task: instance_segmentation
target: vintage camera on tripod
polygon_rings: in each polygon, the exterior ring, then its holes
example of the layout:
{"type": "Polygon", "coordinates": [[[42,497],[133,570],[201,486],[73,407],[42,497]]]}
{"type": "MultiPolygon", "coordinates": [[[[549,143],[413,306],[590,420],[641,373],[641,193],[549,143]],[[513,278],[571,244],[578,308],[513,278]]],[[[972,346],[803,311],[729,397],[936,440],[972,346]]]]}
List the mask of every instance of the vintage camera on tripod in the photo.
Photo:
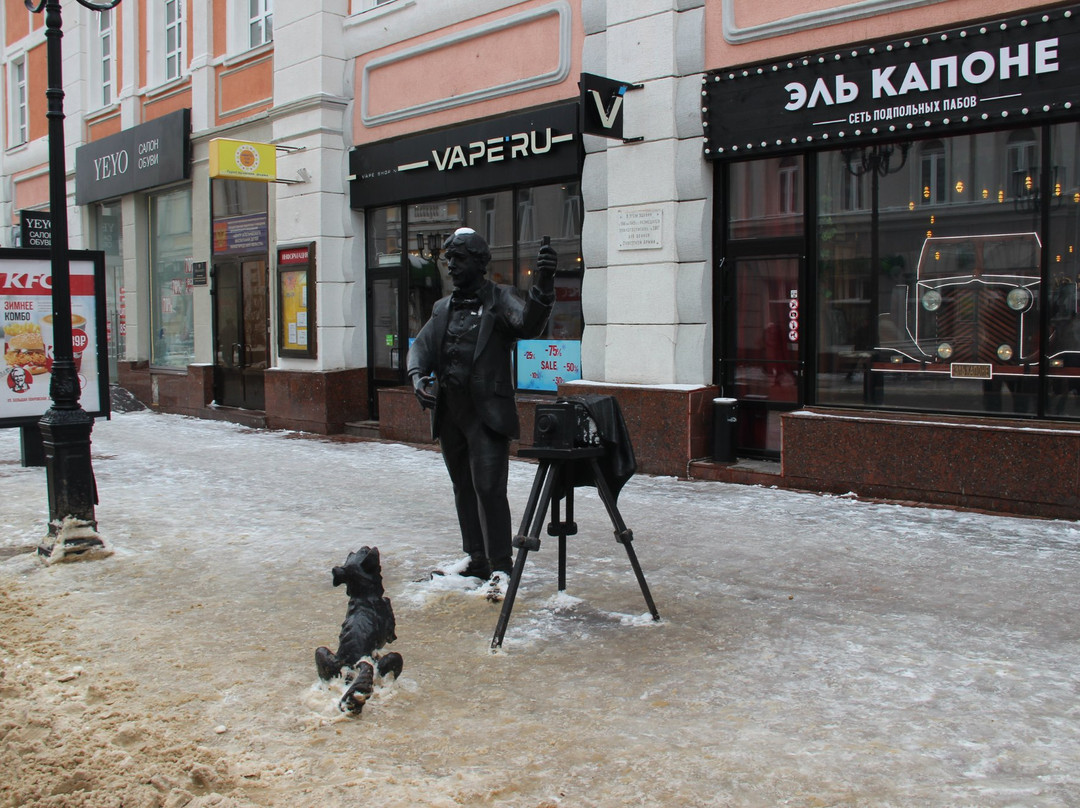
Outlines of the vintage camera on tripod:
{"type": "Polygon", "coordinates": [[[558,400],[554,403],[537,405],[534,420],[534,447],[541,448],[565,450],[599,446],[601,442],[599,431],[586,406],[580,402],[569,400],[558,400]]]}

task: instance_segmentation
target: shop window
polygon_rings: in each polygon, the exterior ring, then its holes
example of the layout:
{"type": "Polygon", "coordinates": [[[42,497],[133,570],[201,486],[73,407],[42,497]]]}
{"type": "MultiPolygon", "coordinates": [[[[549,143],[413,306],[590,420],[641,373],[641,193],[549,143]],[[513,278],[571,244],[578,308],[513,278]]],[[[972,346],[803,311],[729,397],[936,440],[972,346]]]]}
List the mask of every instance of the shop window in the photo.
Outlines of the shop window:
{"type": "Polygon", "coordinates": [[[410,306],[404,331],[401,323],[400,296],[402,262],[404,254],[402,210],[398,205],[369,211],[367,215],[367,278],[369,294],[368,328],[369,364],[375,384],[397,384],[403,382],[404,358],[409,338],[414,337],[422,324],[420,320],[426,301],[428,314],[433,301],[442,295],[431,273],[438,270],[430,256],[438,254],[442,241],[435,238],[423,245],[430,248],[428,259],[415,261],[410,256],[408,271],[410,280],[423,276],[428,280],[418,283],[432,286],[427,297],[418,296],[417,306],[410,306]]]}
{"type": "Polygon", "coordinates": [[[400,383],[404,369],[404,351],[430,316],[435,302],[453,290],[441,251],[443,242],[459,227],[470,227],[485,237],[492,254],[487,276],[494,282],[513,285],[524,292],[532,285],[536,256],[546,235],[560,256],[555,284],[556,301],[547,329],[534,346],[518,344],[519,383],[522,388],[554,390],[559,380],[580,378],[580,342],[583,326],[581,307],[582,256],[580,183],[570,182],[376,209],[367,211],[370,363],[376,381],[400,383]],[[541,368],[539,352],[545,352],[545,366],[541,368]]]}
{"type": "Polygon", "coordinates": [[[97,203],[93,208],[95,249],[102,251],[105,259],[106,311],[106,329],[110,375],[111,380],[117,378],[118,362],[126,357],[126,297],[123,270],[123,233],[122,210],[120,201],[97,203]]]}
{"type": "Polygon", "coordinates": [[[1047,241],[1048,265],[1047,269],[1049,321],[1047,352],[1047,415],[1054,417],[1080,418],[1080,281],[1080,182],[1080,124],[1072,123],[1052,127],[1050,151],[1053,185],[1047,191],[1047,205],[1050,210],[1050,228],[1047,241]]]}
{"type": "Polygon", "coordinates": [[[10,84],[9,101],[9,145],[14,146],[26,143],[28,138],[28,106],[26,60],[23,55],[12,60],[9,64],[9,80],[10,84]]]}
{"type": "MultiPolygon", "coordinates": [[[[816,266],[817,320],[816,402],[822,404],[993,414],[1033,414],[1037,413],[1041,351],[1039,300],[1043,273],[1039,206],[1005,205],[993,190],[992,170],[1007,164],[1011,144],[998,132],[911,144],[892,144],[891,159],[910,147],[917,161],[884,160],[888,146],[867,147],[869,210],[847,213],[824,193],[819,199],[816,266]],[[953,177],[954,193],[945,192],[945,155],[957,166],[971,166],[967,177],[953,177]],[[911,196],[911,188],[930,189],[922,203],[951,202],[947,207],[928,211],[911,196]]],[[[839,150],[818,155],[818,187],[825,190],[845,181],[851,161],[839,150]]]]}
{"type": "Polygon", "coordinates": [[[194,332],[192,254],[192,223],[191,192],[189,187],[149,197],[150,249],[150,275],[151,365],[155,367],[183,370],[194,360],[194,332]]]}

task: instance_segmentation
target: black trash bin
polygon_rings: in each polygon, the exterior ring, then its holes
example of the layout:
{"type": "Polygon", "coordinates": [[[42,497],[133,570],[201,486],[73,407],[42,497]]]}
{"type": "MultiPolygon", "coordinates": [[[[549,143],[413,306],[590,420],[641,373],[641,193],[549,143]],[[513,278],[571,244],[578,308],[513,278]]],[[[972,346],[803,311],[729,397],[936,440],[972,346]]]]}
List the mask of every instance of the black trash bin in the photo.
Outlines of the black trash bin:
{"type": "Polygon", "coordinates": [[[732,398],[713,398],[713,461],[731,463],[736,462],[736,434],[738,401],[732,398]]]}

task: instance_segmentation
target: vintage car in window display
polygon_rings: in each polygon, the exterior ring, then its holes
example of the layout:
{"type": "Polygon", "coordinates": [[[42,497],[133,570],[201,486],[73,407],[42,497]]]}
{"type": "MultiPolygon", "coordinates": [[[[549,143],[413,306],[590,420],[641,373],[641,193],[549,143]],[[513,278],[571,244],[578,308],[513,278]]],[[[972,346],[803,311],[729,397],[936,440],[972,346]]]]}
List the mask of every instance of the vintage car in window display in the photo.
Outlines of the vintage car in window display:
{"type": "Polygon", "coordinates": [[[988,235],[926,238],[920,254],[914,284],[896,287],[892,312],[884,317],[879,325],[880,344],[876,350],[875,370],[945,374],[953,378],[991,379],[997,376],[1038,375],[1039,365],[1039,300],[1041,243],[1036,232],[988,235]]]}

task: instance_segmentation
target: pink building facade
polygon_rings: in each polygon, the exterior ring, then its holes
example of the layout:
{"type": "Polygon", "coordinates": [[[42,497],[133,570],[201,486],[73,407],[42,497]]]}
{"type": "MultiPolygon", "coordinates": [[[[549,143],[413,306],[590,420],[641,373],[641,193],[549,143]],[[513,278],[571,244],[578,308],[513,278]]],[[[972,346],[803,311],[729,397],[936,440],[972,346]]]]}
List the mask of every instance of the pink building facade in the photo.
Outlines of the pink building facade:
{"type": "MultiPolygon", "coordinates": [[[[610,393],[622,404],[642,471],[1071,518],[1080,517],[1080,330],[1075,329],[1080,221],[1077,5],[993,0],[810,0],[799,5],[697,0],[470,0],[324,0],[303,4],[127,0],[103,24],[90,12],[66,8],[67,80],[72,246],[107,252],[113,379],[158,409],[263,426],[427,442],[427,425],[403,376],[408,345],[448,285],[440,244],[457,226],[473,226],[492,244],[492,277],[527,289],[537,246],[546,235],[560,253],[555,312],[544,336],[519,346],[515,360],[524,443],[531,439],[533,405],[559,395],[610,393]],[[181,171],[151,184],[97,185],[84,166],[174,114],[191,155],[181,171]],[[222,142],[257,153],[276,157],[273,177],[222,175],[222,142]]],[[[5,246],[15,246],[22,213],[46,210],[46,157],[39,73],[43,32],[11,3],[4,17],[7,110],[0,201],[5,246]]]]}

